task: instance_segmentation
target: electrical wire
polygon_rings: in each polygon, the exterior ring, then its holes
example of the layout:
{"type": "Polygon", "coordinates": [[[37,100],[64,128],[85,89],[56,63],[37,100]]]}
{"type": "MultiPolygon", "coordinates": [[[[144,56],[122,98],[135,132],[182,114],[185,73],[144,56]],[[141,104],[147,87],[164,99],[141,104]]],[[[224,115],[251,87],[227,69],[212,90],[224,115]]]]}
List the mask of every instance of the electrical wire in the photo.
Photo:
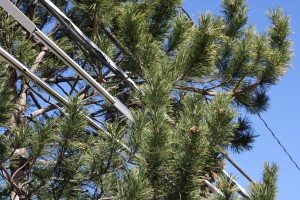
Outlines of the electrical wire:
{"type": "Polygon", "coordinates": [[[272,130],[268,125],[264,119],[263,119],[259,113],[257,114],[260,119],[264,124],[265,126],[269,131],[272,135],[273,137],[277,142],[283,150],[285,153],[289,158],[291,160],[298,170],[299,172],[300,170],[300,168],[296,162],[292,157],[285,147],[284,146],[280,141],[272,130]]]}

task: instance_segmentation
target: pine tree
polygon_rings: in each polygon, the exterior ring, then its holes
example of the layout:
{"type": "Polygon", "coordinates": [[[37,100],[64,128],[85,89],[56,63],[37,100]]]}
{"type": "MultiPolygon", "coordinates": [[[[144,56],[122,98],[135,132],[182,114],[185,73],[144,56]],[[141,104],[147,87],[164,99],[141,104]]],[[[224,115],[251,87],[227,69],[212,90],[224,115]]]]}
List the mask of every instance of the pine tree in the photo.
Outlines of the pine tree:
{"type": "MultiPolygon", "coordinates": [[[[230,150],[238,153],[251,150],[256,136],[247,118],[243,116],[243,109],[252,115],[267,110],[269,99],[267,93],[270,86],[275,85],[288,68],[291,57],[289,19],[281,9],[267,11],[267,16],[271,23],[267,31],[261,34],[257,32],[254,25],[247,24],[247,6],[245,0],[222,0],[223,15],[219,16],[210,13],[200,14],[197,25],[182,11],[182,0],[145,0],[141,1],[119,0],[92,0],[53,1],[61,10],[140,86],[142,93],[134,90],[99,61],[69,37],[68,33],[43,6],[32,1],[16,0],[16,6],[95,79],[128,106],[132,111],[135,121],[131,123],[100,96],[75,73],[44,46],[28,33],[2,9],[0,9],[0,45],[13,55],[61,94],[69,98],[70,106],[65,108],[48,96],[38,87],[2,61],[0,65],[1,76],[0,83],[0,124],[2,128],[0,152],[1,166],[0,194],[3,199],[169,199],[237,199],[236,190],[221,174],[224,167],[224,158],[230,150]],[[100,131],[96,132],[87,125],[81,113],[87,114],[96,120],[101,121],[111,135],[107,135],[100,131]],[[217,182],[225,197],[214,194],[203,184],[203,180],[217,182]],[[130,149],[124,148],[125,143],[130,149]]],[[[270,166],[266,164],[262,182],[251,186],[250,193],[251,199],[276,199],[277,165],[270,166]]]]}
{"type": "Polygon", "coordinates": [[[251,185],[250,189],[251,199],[256,199],[269,200],[276,199],[278,193],[276,184],[278,177],[278,172],[279,168],[277,164],[273,164],[271,165],[267,163],[264,164],[264,169],[262,181],[259,183],[251,185]]]}

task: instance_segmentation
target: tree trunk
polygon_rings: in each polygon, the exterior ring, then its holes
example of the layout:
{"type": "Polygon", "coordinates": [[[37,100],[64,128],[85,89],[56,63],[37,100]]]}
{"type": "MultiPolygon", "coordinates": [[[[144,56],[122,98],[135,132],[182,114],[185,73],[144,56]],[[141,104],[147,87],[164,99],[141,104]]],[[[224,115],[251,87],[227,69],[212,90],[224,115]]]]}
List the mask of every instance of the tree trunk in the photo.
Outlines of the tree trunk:
{"type": "MultiPolygon", "coordinates": [[[[10,165],[11,177],[12,180],[18,188],[14,188],[11,194],[11,199],[16,200],[26,199],[26,189],[22,188],[22,184],[28,180],[28,172],[29,166],[28,162],[29,154],[26,148],[19,147],[21,148],[16,149],[14,153],[13,157],[10,161],[10,165]],[[20,194],[21,190],[24,194],[20,194]]],[[[16,90],[17,76],[16,72],[14,70],[8,82],[8,86],[14,90],[16,106],[16,109],[13,114],[11,120],[11,127],[12,129],[19,125],[25,125],[26,123],[25,113],[27,100],[27,95],[26,93],[28,89],[27,85],[23,84],[19,95],[16,90]]]]}

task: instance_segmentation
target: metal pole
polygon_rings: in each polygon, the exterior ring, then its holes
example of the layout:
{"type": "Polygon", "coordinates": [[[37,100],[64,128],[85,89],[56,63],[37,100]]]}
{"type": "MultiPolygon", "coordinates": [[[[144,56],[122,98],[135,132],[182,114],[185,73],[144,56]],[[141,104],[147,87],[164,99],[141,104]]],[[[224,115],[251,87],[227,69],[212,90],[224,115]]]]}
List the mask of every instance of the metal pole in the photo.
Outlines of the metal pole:
{"type": "Polygon", "coordinates": [[[225,155],[223,154],[228,161],[239,171],[242,175],[250,181],[250,182],[255,183],[254,181],[242,168],[236,163],[227,155],[225,155]]]}

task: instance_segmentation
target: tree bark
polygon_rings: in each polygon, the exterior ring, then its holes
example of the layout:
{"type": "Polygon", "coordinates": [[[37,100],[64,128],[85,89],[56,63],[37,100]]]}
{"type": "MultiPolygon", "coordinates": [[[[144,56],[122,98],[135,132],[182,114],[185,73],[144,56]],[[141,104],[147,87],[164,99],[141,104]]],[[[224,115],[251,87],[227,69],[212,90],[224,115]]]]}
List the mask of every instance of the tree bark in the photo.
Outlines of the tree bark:
{"type": "MultiPolygon", "coordinates": [[[[13,157],[10,162],[10,165],[12,181],[15,183],[18,188],[14,188],[14,190],[11,195],[11,198],[17,200],[26,199],[25,194],[26,196],[26,191],[22,190],[21,186],[23,182],[27,181],[28,179],[28,172],[29,166],[28,162],[29,154],[26,148],[20,148],[15,150],[13,157]],[[16,191],[21,191],[25,195],[21,194],[21,195],[16,191]]],[[[26,125],[26,121],[25,112],[27,100],[27,95],[26,93],[28,88],[26,84],[23,84],[23,86],[20,93],[16,99],[17,108],[13,114],[11,122],[12,129],[18,125],[23,124],[21,125],[26,125]]]]}
{"type": "MultiPolygon", "coordinates": [[[[22,188],[22,184],[28,180],[29,176],[29,165],[28,161],[29,157],[29,154],[26,148],[21,147],[16,149],[10,162],[11,178],[17,188],[14,187],[14,189],[11,193],[11,199],[16,200],[27,199],[26,195],[27,193],[26,189],[22,188]]],[[[11,127],[12,129],[19,125],[22,125],[26,126],[27,120],[25,115],[27,100],[27,91],[29,88],[25,82],[22,85],[21,90],[18,95],[16,88],[17,80],[17,75],[15,70],[12,70],[12,75],[8,81],[8,87],[13,88],[15,96],[15,100],[17,107],[12,116],[11,121],[11,127]]],[[[36,58],[34,63],[31,69],[34,73],[38,68],[48,48],[43,48],[36,58]]]]}

